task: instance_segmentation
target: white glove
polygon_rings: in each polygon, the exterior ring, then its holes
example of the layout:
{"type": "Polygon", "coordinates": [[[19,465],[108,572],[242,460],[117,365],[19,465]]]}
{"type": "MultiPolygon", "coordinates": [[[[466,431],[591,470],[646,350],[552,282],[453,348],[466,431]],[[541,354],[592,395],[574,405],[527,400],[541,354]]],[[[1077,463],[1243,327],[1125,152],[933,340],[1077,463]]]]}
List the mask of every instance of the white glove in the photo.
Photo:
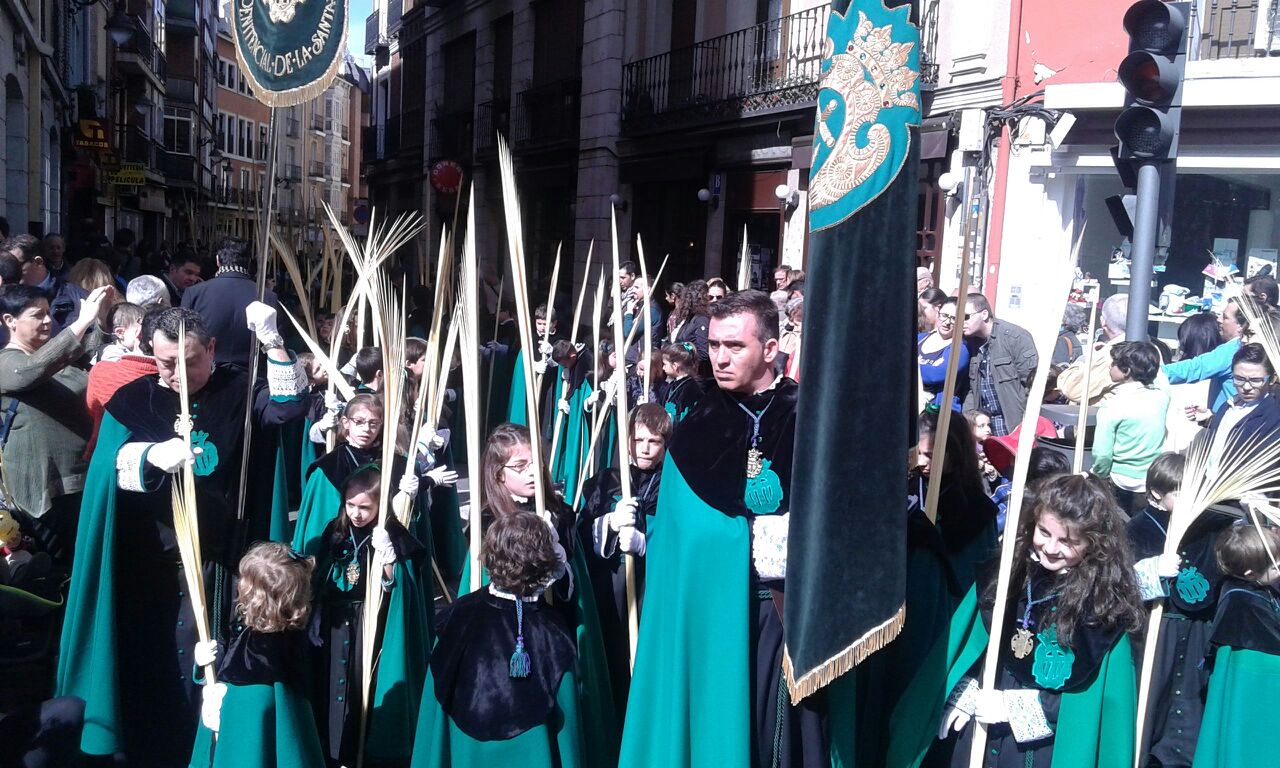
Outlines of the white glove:
{"type": "Polygon", "coordinates": [[[445,446],[448,433],[446,429],[443,435],[429,427],[424,427],[420,433],[417,445],[417,449],[419,453],[424,455],[435,452],[441,449],[445,446]]]}
{"type": "Polygon", "coordinates": [[[344,401],[338,396],[336,392],[330,391],[326,391],[324,396],[325,410],[337,413],[343,409],[344,401]]]}
{"type": "Polygon", "coordinates": [[[357,372],[356,365],[356,356],[354,353],[340,369],[340,373],[349,378],[355,376],[357,372]]]}
{"type": "Polygon", "coordinates": [[[282,338],[277,329],[277,314],[276,310],[264,303],[256,301],[249,304],[245,310],[248,329],[254,333],[261,344],[268,347],[282,345],[282,338]]]}
{"type": "Polygon", "coordinates": [[[339,417],[336,410],[326,410],[319,420],[314,423],[321,431],[326,432],[331,431],[337,427],[339,417]]]}
{"type": "Polygon", "coordinates": [[[420,480],[415,472],[409,472],[401,477],[398,488],[400,492],[410,497],[415,497],[419,490],[420,480]]]}
{"type": "Polygon", "coordinates": [[[540,338],[538,342],[538,351],[541,356],[545,358],[549,358],[552,352],[552,345],[549,341],[540,338]]]}
{"type": "Polygon", "coordinates": [[[535,374],[540,375],[544,375],[548,365],[548,361],[546,357],[536,360],[533,365],[535,374]]]}
{"type": "Polygon", "coordinates": [[[622,552],[640,557],[644,556],[646,549],[646,537],[633,526],[628,526],[618,530],[618,544],[619,548],[622,552]]]}
{"type": "Polygon", "coordinates": [[[560,399],[557,405],[559,412],[567,416],[570,412],[570,404],[568,400],[564,399],[560,399]]]}
{"type": "Polygon", "coordinates": [[[176,436],[166,441],[152,444],[146,455],[146,462],[166,473],[173,473],[177,471],[185,464],[193,463],[196,454],[188,448],[184,439],[176,436]]]}
{"type": "Polygon", "coordinates": [[[1182,560],[1181,556],[1176,553],[1169,553],[1158,556],[1157,567],[1157,574],[1163,578],[1173,578],[1178,576],[1180,572],[1182,560]]]}
{"type": "Polygon", "coordinates": [[[389,536],[385,527],[376,527],[371,534],[371,545],[374,551],[376,562],[380,565],[388,565],[396,562],[396,555],[389,536]]]}
{"type": "Polygon", "coordinates": [[[220,711],[223,699],[226,695],[227,687],[225,683],[215,683],[202,687],[201,721],[208,730],[217,733],[220,728],[220,711]]]}
{"type": "Polygon", "coordinates": [[[426,473],[426,476],[431,479],[434,484],[438,486],[452,486],[456,484],[458,479],[458,473],[445,466],[439,466],[433,468],[426,473]]]}
{"type": "Polygon", "coordinates": [[[1002,691],[995,689],[982,689],[977,692],[974,716],[979,722],[990,725],[1009,721],[1008,709],[1002,691]]]}
{"type": "Polygon", "coordinates": [[[634,527],[636,523],[636,512],[638,508],[638,500],[633,497],[621,499],[616,505],[614,510],[606,514],[605,518],[610,530],[619,531],[625,527],[634,527]]]}
{"type": "Polygon", "coordinates": [[[960,732],[966,727],[972,718],[972,716],[961,709],[953,706],[948,706],[945,711],[938,732],[938,740],[945,740],[951,732],[960,732]]]}
{"type": "Polygon", "coordinates": [[[600,396],[600,389],[595,389],[583,400],[583,407],[585,412],[592,413],[600,396]]]}
{"type": "Polygon", "coordinates": [[[213,640],[207,641],[199,641],[194,645],[193,657],[195,664],[199,667],[203,667],[210,666],[216,663],[218,654],[217,641],[213,640]]]}

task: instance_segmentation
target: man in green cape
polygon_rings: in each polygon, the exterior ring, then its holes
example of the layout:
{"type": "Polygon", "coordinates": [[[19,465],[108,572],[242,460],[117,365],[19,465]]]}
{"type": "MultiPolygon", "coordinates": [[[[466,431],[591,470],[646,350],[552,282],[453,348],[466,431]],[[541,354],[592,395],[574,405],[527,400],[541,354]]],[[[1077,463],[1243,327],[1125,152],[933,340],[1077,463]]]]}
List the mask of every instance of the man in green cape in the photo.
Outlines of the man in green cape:
{"type": "MultiPolygon", "coordinates": [[[[189,309],[169,308],[150,318],[143,331],[150,337],[159,372],[126,385],[108,402],[89,470],[79,529],[81,545],[69,592],[57,678],[58,694],[83,698],[86,708],[81,748],[88,755],[122,755],[129,765],[183,765],[191,754],[200,701],[188,653],[196,641],[194,614],[173,528],[170,476],[186,464],[193,465],[208,608],[215,631],[225,627],[232,589],[226,578],[240,555],[235,521],[248,375],[234,367],[213,365],[215,344],[201,316],[189,309]],[[186,369],[193,426],[191,451],[174,433],[179,410],[178,337],[186,327],[186,369]]],[[[274,310],[256,302],[246,309],[249,325],[268,352],[267,379],[254,387],[254,425],[276,427],[305,415],[307,378],[276,330],[274,310]]]]}
{"type": "Polygon", "coordinates": [[[684,767],[746,768],[756,765],[794,766],[827,759],[822,716],[811,701],[792,707],[782,682],[782,627],[779,606],[785,586],[789,495],[794,436],[797,383],[774,373],[779,331],[777,310],[765,293],[745,290],[712,305],[708,345],[716,385],[699,402],[675,431],[663,470],[655,520],[647,548],[646,593],[620,763],[623,768],[684,767]]]}

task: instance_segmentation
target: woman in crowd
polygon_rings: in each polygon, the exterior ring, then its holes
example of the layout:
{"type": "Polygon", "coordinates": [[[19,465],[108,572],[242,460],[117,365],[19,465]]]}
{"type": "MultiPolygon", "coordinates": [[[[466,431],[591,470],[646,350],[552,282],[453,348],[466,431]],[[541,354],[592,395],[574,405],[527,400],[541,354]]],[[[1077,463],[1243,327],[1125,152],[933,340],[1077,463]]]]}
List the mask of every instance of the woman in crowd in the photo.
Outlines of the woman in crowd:
{"type": "Polygon", "coordinates": [[[81,498],[87,463],[83,453],[93,428],[85,401],[88,373],[74,364],[86,354],[85,339],[114,293],[112,287],[99,287],[82,300],[77,317],[56,336],[51,336],[52,321],[47,298],[37,287],[15,284],[0,289],[0,317],[9,332],[9,342],[0,352],[0,447],[4,448],[8,485],[24,526],[58,565],[71,566],[81,498]]]}
{"type": "Polygon", "coordinates": [[[1151,463],[1160,455],[1165,439],[1165,428],[1169,399],[1165,390],[1153,386],[1161,363],[1160,354],[1152,343],[1142,341],[1118,343],[1112,347],[1110,377],[1117,385],[1112,394],[1099,408],[1092,447],[1093,473],[1110,480],[1123,510],[1131,516],[1145,508],[1145,478],[1151,463]]]}
{"type": "Polygon", "coordinates": [[[709,324],[708,312],[707,283],[701,280],[695,280],[685,285],[671,317],[674,324],[669,341],[675,343],[688,342],[693,344],[699,356],[699,374],[707,377],[711,374],[707,344],[707,336],[709,324]]]}
{"type": "MultiPolygon", "coordinates": [[[[923,388],[929,397],[929,404],[937,408],[943,407],[943,393],[956,325],[957,301],[953,298],[947,298],[938,309],[936,330],[919,334],[917,341],[918,365],[923,388]]],[[[956,388],[950,405],[958,414],[967,392],[961,388],[961,383],[967,383],[969,377],[963,374],[969,370],[969,348],[961,342],[956,369],[956,388]]]]}
{"type": "MultiPolygon", "coordinates": [[[[1166,420],[1167,435],[1164,449],[1170,451],[1181,451],[1189,447],[1194,437],[1202,431],[1202,425],[1187,416],[1189,411],[1208,408],[1210,380],[1205,380],[1169,385],[1170,403],[1166,420]]],[[[1191,360],[1214,350],[1224,342],[1217,317],[1211,313],[1204,312],[1187,317],[1178,328],[1178,348],[1175,355],[1175,361],[1191,360]]]]}
{"type": "Polygon", "coordinates": [[[920,333],[928,333],[934,331],[937,327],[938,314],[948,297],[946,293],[934,287],[928,287],[918,296],[918,304],[920,312],[921,322],[920,333]]]}

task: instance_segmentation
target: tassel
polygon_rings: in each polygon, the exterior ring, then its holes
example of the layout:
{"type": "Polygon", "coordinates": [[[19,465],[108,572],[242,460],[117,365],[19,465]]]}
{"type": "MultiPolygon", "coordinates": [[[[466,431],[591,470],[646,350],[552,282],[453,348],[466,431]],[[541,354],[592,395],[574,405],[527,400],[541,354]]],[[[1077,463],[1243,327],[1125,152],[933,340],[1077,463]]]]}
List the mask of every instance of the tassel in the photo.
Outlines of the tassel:
{"type": "Polygon", "coordinates": [[[516,599],[517,615],[517,631],[516,646],[509,663],[509,675],[513,678],[525,678],[529,676],[531,664],[529,654],[525,651],[522,630],[523,608],[523,602],[517,595],[516,599]]]}

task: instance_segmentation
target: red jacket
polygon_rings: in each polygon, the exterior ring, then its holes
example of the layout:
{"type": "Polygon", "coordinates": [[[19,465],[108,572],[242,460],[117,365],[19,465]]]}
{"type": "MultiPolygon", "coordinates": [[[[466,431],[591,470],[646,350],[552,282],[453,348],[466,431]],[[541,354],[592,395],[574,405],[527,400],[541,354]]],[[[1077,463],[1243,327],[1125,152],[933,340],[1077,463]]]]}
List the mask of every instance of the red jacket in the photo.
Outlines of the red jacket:
{"type": "Polygon", "coordinates": [[[86,448],[85,458],[91,458],[95,446],[99,429],[106,405],[118,389],[131,382],[144,376],[157,374],[158,370],[154,358],[145,355],[127,354],[117,361],[101,361],[90,369],[86,394],[87,407],[92,421],[92,432],[86,448]]]}

